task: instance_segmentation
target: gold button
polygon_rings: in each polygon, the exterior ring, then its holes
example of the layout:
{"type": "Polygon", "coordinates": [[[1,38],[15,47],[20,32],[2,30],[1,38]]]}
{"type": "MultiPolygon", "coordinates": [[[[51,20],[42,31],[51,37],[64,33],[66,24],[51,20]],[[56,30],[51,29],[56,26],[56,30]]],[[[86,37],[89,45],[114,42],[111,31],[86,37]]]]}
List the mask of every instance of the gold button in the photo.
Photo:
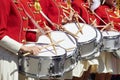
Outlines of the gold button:
{"type": "Polygon", "coordinates": [[[109,15],[109,17],[114,17],[111,15],[109,15]]]}
{"type": "Polygon", "coordinates": [[[27,40],[22,40],[22,43],[25,43],[26,41],[27,40]]]}
{"type": "Polygon", "coordinates": [[[23,28],[23,31],[27,31],[29,29],[27,28],[23,28]]]}
{"type": "Polygon", "coordinates": [[[39,20],[35,22],[39,23],[42,22],[40,21],[42,20],[39,20]]]}
{"type": "Polygon", "coordinates": [[[18,7],[18,9],[19,11],[23,11],[23,8],[18,7]]]}
{"type": "Polygon", "coordinates": [[[41,12],[37,11],[32,12],[35,14],[39,14],[41,12]]]}
{"type": "Polygon", "coordinates": [[[16,0],[14,0],[12,1],[16,4],[20,3],[16,0]]]}
{"type": "Polygon", "coordinates": [[[35,6],[33,4],[29,4],[29,7],[35,6]]]}
{"type": "Polygon", "coordinates": [[[23,15],[22,19],[24,20],[28,20],[28,17],[24,17],[23,15]]]}

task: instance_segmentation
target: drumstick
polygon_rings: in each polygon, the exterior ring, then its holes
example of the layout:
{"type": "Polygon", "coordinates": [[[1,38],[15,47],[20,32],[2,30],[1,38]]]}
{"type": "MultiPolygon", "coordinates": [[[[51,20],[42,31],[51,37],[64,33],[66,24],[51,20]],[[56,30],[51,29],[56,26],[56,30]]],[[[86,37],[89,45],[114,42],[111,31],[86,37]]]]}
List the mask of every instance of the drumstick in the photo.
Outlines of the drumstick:
{"type": "MultiPolygon", "coordinates": [[[[86,23],[86,22],[81,16],[77,14],[78,18],[84,22],[82,23],[86,23]]],[[[63,8],[63,12],[67,12],[65,13],[69,14],[71,13],[66,10],[64,9],[63,8]]],[[[75,12],[75,10],[71,7],[69,7],[71,10],[75,12]]],[[[68,9],[68,8],[67,7],[67,9],[68,9]]]]}
{"type": "MultiPolygon", "coordinates": [[[[41,50],[51,46],[54,44],[54,45],[59,43],[65,40],[60,40],[54,43],[52,43],[48,45],[44,46],[40,48],[41,50]]],[[[32,53],[28,52],[24,54],[22,55],[25,56],[26,56],[31,54],[32,53]]]]}
{"type": "Polygon", "coordinates": [[[111,22],[109,23],[104,27],[100,30],[102,31],[107,28],[111,26],[109,25],[113,24],[111,22]]]}
{"type": "Polygon", "coordinates": [[[72,48],[64,49],[69,52],[70,51],[76,47],[70,47],[72,48]]]}
{"type": "MultiPolygon", "coordinates": [[[[47,34],[49,38],[51,43],[54,43],[52,39],[50,33],[47,34]]],[[[57,56],[57,52],[54,44],[52,46],[57,56]]]]}
{"type": "MultiPolygon", "coordinates": [[[[49,38],[51,43],[54,43],[49,32],[47,34],[49,38]]],[[[57,52],[54,44],[52,45],[55,52],[57,55],[57,52]]],[[[45,22],[44,23],[45,27],[48,27],[45,22]]]]}
{"type": "MultiPolygon", "coordinates": [[[[79,32],[79,29],[76,33],[77,36],[80,31],[79,32]]],[[[82,29],[84,26],[83,24],[82,29]]]]}
{"type": "MultiPolygon", "coordinates": [[[[82,21],[84,22],[82,23],[86,23],[86,21],[78,14],[77,14],[78,18],[82,21]]],[[[76,12],[71,6],[70,8],[71,10],[75,12],[76,12]]]]}
{"type": "Polygon", "coordinates": [[[99,19],[106,25],[107,23],[97,14],[93,11],[92,11],[95,16],[99,19]]]}
{"type": "Polygon", "coordinates": [[[68,14],[70,14],[70,12],[68,12],[68,11],[63,9],[63,13],[64,12],[68,14]]]}
{"type": "Polygon", "coordinates": [[[63,9],[67,9],[65,10],[69,9],[69,8],[62,5],[59,6],[63,9]]]}
{"type": "Polygon", "coordinates": [[[25,56],[32,54],[30,52],[28,52],[24,54],[22,55],[25,56]]]}
{"type": "Polygon", "coordinates": [[[90,25],[93,26],[97,25],[96,24],[96,19],[94,19],[90,25]]]}
{"type": "Polygon", "coordinates": [[[83,34],[82,31],[82,29],[79,23],[78,18],[79,17],[75,17],[78,25],[79,32],[82,34],[83,34]]]}
{"type": "Polygon", "coordinates": [[[30,19],[34,26],[38,29],[39,29],[42,34],[45,34],[44,30],[40,27],[40,25],[29,15],[31,14],[27,14],[29,13],[23,8],[25,13],[30,19]]]}
{"type": "MultiPolygon", "coordinates": [[[[82,32],[82,28],[80,26],[78,18],[78,14],[76,17],[75,15],[75,18],[77,22],[76,26],[78,23],[78,26],[77,26],[79,30],[81,33],[82,35],[83,33],[82,32]]],[[[75,11],[71,6],[70,8],[71,10],[75,12],[75,11]]]]}
{"type": "Polygon", "coordinates": [[[74,37],[79,37],[73,33],[69,31],[64,28],[63,29],[64,31],[69,34],[73,36],[74,37]]]}

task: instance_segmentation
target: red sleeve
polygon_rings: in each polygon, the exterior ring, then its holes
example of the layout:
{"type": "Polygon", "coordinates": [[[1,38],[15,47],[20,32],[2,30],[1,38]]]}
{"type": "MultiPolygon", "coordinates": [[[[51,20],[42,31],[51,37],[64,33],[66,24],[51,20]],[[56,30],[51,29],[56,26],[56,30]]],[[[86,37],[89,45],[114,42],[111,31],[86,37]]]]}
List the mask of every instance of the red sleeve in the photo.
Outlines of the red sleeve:
{"type": "MultiPolygon", "coordinates": [[[[107,15],[108,16],[106,13],[106,10],[110,8],[109,7],[104,5],[103,5],[101,6],[97,9],[95,10],[96,14],[100,17],[107,23],[109,22],[108,19],[107,15]]],[[[100,19],[100,25],[104,25],[104,24],[100,19]]]]}
{"type": "MultiPolygon", "coordinates": [[[[28,41],[35,42],[36,40],[36,32],[27,31],[26,34],[26,40],[28,41]]],[[[35,28],[33,24],[29,18],[28,26],[29,24],[28,28],[30,29],[34,29],[35,28]]]]}
{"type": "Polygon", "coordinates": [[[5,1],[7,0],[1,0],[0,3],[0,39],[1,39],[6,35],[7,25],[6,26],[7,22],[7,18],[10,8],[10,1],[9,0],[5,1]]]}
{"type": "Polygon", "coordinates": [[[78,12],[79,16],[81,11],[79,5],[76,3],[79,3],[75,1],[77,0],[75,0],[72,2],[72,6],[74,10],[78,12]]]}
{"type": "MultiPolygon", "coordinates": [[[[51,0],[41,0],[40,5],[41,3],[42,9],[43,11],[50,20],[55,23],[59,24],[60,22],[59,21],[59,17],[60,15],[59,10],[55,3],[51,0]]],[[[52,28],[51,29],[55,30],[56,29],[54,25],[53,27],[48,21],[48,26],[52,28]]]]}
{"type": "Polygon", "coordinates": [[[36,40],[36,32],[26,32],[26,40],[31,42],[35,42],[36,40]]]}

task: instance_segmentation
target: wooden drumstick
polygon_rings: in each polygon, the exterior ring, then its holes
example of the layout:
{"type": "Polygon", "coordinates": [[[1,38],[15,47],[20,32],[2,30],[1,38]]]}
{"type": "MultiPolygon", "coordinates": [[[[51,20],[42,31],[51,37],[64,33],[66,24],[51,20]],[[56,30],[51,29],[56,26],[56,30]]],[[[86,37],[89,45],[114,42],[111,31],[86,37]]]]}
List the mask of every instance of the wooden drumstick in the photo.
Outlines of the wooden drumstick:
{"type": "Polygon", "coordinates": [[[22,55],[25,56],[32,54],[30,52],[28,52],[24,54],[22,55]]]}
{"type": "MultiPolygon", "coordinates": [[[[77,16],[83,23],[87,23],[86,22],[77,12],[77,16]]],[[[70,9],[74,12],[76,12],[71,6],[70,9]]]]}
{"type": "Polygon", "coordinates": [[[77,16],[75,17],[78,25],[79,32],[82,34],[83,34],[82,29],[82,28],[79,23],[78,18],[77,16]]]}
{"type": "Polygon", "coordinates": [[[70,47],[72,48],[64,49],[69,52],[70,51],[76,47],[70,47]]]}
{"type": "MultiPolygon", "coordinates": [[[[79,29],[76,33],[77,36],[80,31],[79,32],[79,29]]],[[[83,28],[85,26],[83,25],[81,28],[83,28]]]]}
{"type": "Polygon", "coordinates": [[[93,26],[97,25],[96,24],[96,19],[94,19],[90,25],[93,26]]]}
{"type": "Polygon", "coordinates": [[[105,29],[111,26],[109,25],[112,25],[112,22],[108,23],[105,27],[103,27],[100,31],[106,30],[105,29]]]}
{"type": "Polygon", "coordinates": [[[57,56],[57,52],[54,44],[52,43],[54,43],[51,37],[50,33],[47,34],[50,40],[50,41],[53,45],[52,46],[57,56]]]}
{"type": "MultiPolygon", "coordinates": [[[[61,40],[59,41],[58,41],[54,43],[52,43],[48,45],[46,45],[42,47],[40,47],[41,50],[49,47],[53,45],[55,45],[65,40],[61,40]]],[[[32,53],[28,52],[24,54],[22,55],[25,56],[26,56],[31,54],[32,53]]]]}
{"type": "Polygon", "coordinates": [[[73,36],[74,37],[79,37],[73,33],[69,31],[64,28],[63,29],[64,31],[69,34],[73,36]]]}
{"type": "MultiPolygon", "coordinates": [[[[49,32],[48,31],[47,35],[49,38],[51,43],[54,43],[49,32]]],[[[54,44],[52,45],[54,50],[57,56],[57,52],[54,44]]],[[[44,26],[47,28],[48,27],[44,21],[44,26]]]]}

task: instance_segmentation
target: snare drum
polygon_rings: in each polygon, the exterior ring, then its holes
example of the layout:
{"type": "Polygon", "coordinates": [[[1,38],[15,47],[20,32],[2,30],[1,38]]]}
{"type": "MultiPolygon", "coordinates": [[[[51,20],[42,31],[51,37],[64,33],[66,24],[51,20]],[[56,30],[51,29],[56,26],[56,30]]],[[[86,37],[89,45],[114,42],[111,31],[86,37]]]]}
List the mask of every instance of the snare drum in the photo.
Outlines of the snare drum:
{"type": "MultiPolygon", "coordinates": [[[[42,49],[41,50],[39,54],[35,56],[31,55],[27,56],[23,56],[19,59],[21,59],[20,63],[21,65],[21,71],[24,75],[25,73],[25,76],[37,78],[48,77],[55,77],[62,76],[64,72],[64,65],[66,57],[66,53],[65,49],[64,49],[60,47],[55,46],[57,47],[55,47],[57,52],[57,55],[55,52],[52,46],[42,49]]],[[[31,46],[31,44],[27,44],[27,46],[31,46]]],[[[35,44],[38,45],[40,44],[35,44]]],[[[39,45],[42,46],[44,45],[39,45]]],[[[46,46],[45,44],[44,46],[46,46]]]]}
{"type": "Polygon", "coordinates": [[[112,52],[113,52],[119,49],[120,47],[120,33],[119,32],[111,31],[104,31],[102,32],[103,38],[103,51],[112,52]]]}
{"type": "MultiPolygon", "coordinates": [[[[76,39],[72,36],[61,31],[52,31],[50,34],[52,39],[53,39],[54,42],[58,42],[62,40],[63,40],[63,41],[55,45],[62,47],[67,51],[67,55],[64,66],[64,72],[70,71],[71,70],[76,66],[77,62],[77,54],[78,56],[77,48],[77,44],[76,39]]],[[[39,43],[51,43],[49,38],[45,35],[43,35],[39,37],[38,42],[39,43]]]]}
{"type": "Polygon", "coordinates": [[[93,56],[96,52],[97,54],[99,50],[97,46],[99,45],[97,41],[99,41],[101,38],[101,36],[98,30],[97,30],[91,26],[83,23],[79,23],[80,27],[82,27],[82,33],[80,32],[78,33],[79,28],[78,27],[78,23],[67,23],[67,24],[63,26],[66,30],[71,32],[73,34],[77,34],[78,38],[77,36],[78,46],[78,48],[81,60],[82,59],[88,59],[93,58],[93,56]]]}

